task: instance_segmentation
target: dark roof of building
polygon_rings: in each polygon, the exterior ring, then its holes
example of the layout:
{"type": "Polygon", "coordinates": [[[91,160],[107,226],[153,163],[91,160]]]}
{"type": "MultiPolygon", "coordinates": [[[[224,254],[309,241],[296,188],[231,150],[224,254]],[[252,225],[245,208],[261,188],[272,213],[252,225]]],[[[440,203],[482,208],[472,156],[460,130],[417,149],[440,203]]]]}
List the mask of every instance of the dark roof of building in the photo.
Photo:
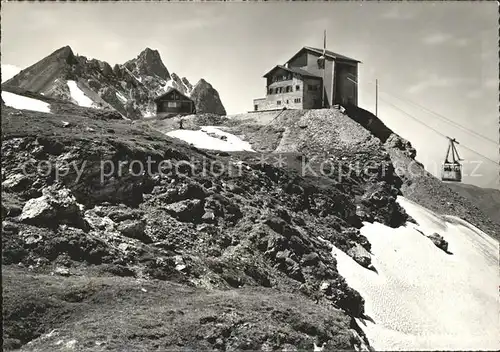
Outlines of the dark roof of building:
{"type": "MultiPolygon", "coordinates": [[[[356,63],[361,63],[361,61],[352,58],[333,52],[329,50],[325,50],[325,56],[333,59],[336,60],[348,61],[356,63]]],[[[298,55],[303,51],[307,51],[315,53],[321,55],[323,54],[323,49],[315,48],[305,46],[307,47],[304,47],[292,57],[289,61],[290,61],[298,55]]]]}
{"type": "Polygon", "coordinates": [[[295,73],[300,75],[303,76],[308,77],[321,78],[320,76],[313,74],[307,71],[300,68],[294,67],[288,67],[281,65],[276,65],[276,66],[264,75],[263,77],[267,77],[270,74],[277,69],[280,68],[289,72],[295,73]]]}
{"type": "Polygon", "coordinates": [[[162,94],[154,99],[155,102],[168,95],[174,91],[178,92],[180,95],[187,99],[192,101],[192,99],[184,94],[180,91],[177,89],[173,87],[168,87],[165,93],[162,94]]]}

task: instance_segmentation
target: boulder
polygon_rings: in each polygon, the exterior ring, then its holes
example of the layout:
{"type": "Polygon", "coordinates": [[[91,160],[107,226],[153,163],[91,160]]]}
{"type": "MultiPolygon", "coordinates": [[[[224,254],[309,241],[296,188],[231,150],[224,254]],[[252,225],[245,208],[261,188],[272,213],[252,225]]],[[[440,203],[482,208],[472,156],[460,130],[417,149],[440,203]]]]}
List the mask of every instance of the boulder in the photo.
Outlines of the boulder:
{"type": "Polygon", "coordinates": [[[244,193],[244,192],[243,188],[235,184],[231,183],[230,183],[228,184],[227,185],[227,189],[231,192],[236,194],[240,194],[244,193]]]}
{"type": "Polygon", "coordinates": [[[6,178],[2,183],[2,190],[16,192],[23,191],[29,186],[31,182],[30,181],[25,175],[21,174],[13,174],[6,178]]]}
{"type": "Polygon", "coordinates": [[[188,222],[196,222],[200,220],[204,212],[203,205],[202,201],[198,199],[190,199],[170,204],[166,206],[166,209],[169,214],[175,218],[181,221],[188,222]]]}
{"type": "Polygon", "coordinates": [[[332,289],[332,284],[329,282],[325,281],[320,284],[319,289],[320,292],[326,295],[330,294],[332,289]]]}
{"type": "Polygon", "coordinates": [[[88,225],[83,216],[82,210],[70,190],[65,188],[57,189],[53,186],[42,189],[42,196],[37,198],[30,199],[23,208],[19,220],[22,222],[34,225],[53,228],[61,224],[65,224],[86,230],[88,229],[88,225]]]}
{"type": "Polygon", "coordinates": [[[5,234],[15,234],[19,232],[19,228],[17,224],[9,221],[2,221],[2,233],[5,234]]]}
{"type": "Polygon", "coordinates": [[[448,243],[442,236],[437,233],[433,233],[432,235],[427,236],[436,246],[446,252],[447,252],[448,248],[448,243]]]}
{"type": "Polygon", "coordinates": [[[207,193],[205,189],[200,184],[196,183],[192,183],[182,184],[177,190],[177,195],[179,200],[192,199],[203,199],[205,198],[207,193]]]}
{"type": "Polygon", "coordinates": [[[311,266],[317,264],[319,261],[319,256],[316,252],[312,252],[303,256],[302,261],[304,266],[311,266]]]}
{"type": "Polygon", "coordinates": [[[110,219],[117,223],[123,221],[128,220],[132,220],[141,218],[144,214],[144,212],[140,210],[127,208],[123,207],[125,208],[119,209],[114,209],[110,211],[107,215],[110,219]]]}
{"type": "Polygon", "coordinates": [[[151,243],[152,241],[150,237],[145,234],[145,222],[138,220],[126,220],[118,225],[118,231],[124,236],[131,238],[137,239],[145,243],[151,243]]]}
{"type": "Polygon", "coordinates": [[[202,221],[204,222],[211,223],[215,222],[216,218],[214,213],[211,211],[206,211],[202,217],[202,221]]]}

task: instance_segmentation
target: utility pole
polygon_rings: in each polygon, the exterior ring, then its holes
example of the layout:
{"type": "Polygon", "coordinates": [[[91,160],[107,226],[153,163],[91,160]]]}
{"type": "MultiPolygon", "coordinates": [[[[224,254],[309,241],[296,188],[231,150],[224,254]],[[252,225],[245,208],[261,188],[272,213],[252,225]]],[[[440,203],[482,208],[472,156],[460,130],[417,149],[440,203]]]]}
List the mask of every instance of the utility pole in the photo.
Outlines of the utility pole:
{"type": "Polygon", "coordinates": [[[377,118],[378,116],[378,79],[376,79],[376,86],[375,99],[376,97],[375,106],[375,114],[377,118]]]}
{"type": "Polygon", "coordinates": [[[322,108],[326,107],[325,106],[325,89],[326,91],[325,84],[325,76],[326,64],[326,60],[324,60],[323,67],[322,87],[322,108]]]}
{"type": "Polygon", "coordinates": [[[322,77],[322,83],[321,87],[322,91],[322,108],[326,107],[325,106],[325,90],[326,90],[325,85],[325,81],[326,61],[326,30],[324,30],[324,38],[323,53],[319,58],[317,63],[322,62],[322,70],[323,68],[322,77]]]}

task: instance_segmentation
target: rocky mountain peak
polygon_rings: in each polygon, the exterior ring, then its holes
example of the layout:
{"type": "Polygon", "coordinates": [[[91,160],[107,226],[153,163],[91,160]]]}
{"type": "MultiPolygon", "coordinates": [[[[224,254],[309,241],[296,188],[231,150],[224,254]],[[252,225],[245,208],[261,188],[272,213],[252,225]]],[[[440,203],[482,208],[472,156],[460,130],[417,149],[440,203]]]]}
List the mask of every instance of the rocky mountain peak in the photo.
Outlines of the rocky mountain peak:
{"type": "Polygon", "coordinates": [[[149,48],[150,47],[146,47],[139,55],[139,56],[146,55],[155,55],[159,57],[160,57],[158,50],[149,48]]]}
{"type": "Polygon", "coordinates": [[[205,79],[201,78],[197,83],[195,86],[195,87],[204,88],[208,89],[213,88],[211,84],[206,81],[205,79]]]}
{"type": "Polygon", "coordinates": [[[73,51],[69,45],[60,48],[55,51],[50,55],[49,54],[48,58],[54,58],[61,59],[68,63],[68,64],[72,64],[76,62],[76,57],[73,51]]]}
{"type": "Polygon", "coordinates": [[[160,56],[159,51],[148,48],[146,48],[134,59],[128,61],[124,64],[128,69],[137,74],[142,75],[157,76],[165,80],[169,80],[171,78],[170,74],[168,70],[163,63],[160,56]]]}
{"type": "Polygon", "coordinates": [[[191,93],[191,97],[195,104],[197,113],[214,113],[220,115],[227,115],[224,106],[223,106],[218,93],[216,89],[214,89],[212,85],[202,78],[198,82],[193,89],[191,93]]]}
{"type": "MultiPolygon", "coordinates": [[[[168,87],[173,87],[187,95],[191,94],[193,86],[186,78],[168,71],[162,61],[158,50],[147,48],[140,52],[137,57],[128,61],[124,64],[117,64],[112,67],[107,62],[75,54],[70,46],[63,46],[2,84],[14,88],[18,88],[41,94],[45,96],[76,103],[75,95],[82,94],[92,101],[94,107],[114,109],[124,116],[133,119],[149,116],[154,116],[156,107],[152,98],[164,93],[168,87]],[[73,85],[70,81],[77,82],[77,91],[73,85]]],[[[197,110],[208,113],[226,114],[216,90],[205,80],[201,80],[194,100],[197,110]]],[[[87,100],[82,100],[82,104],[89,104],[87,100]]]]}

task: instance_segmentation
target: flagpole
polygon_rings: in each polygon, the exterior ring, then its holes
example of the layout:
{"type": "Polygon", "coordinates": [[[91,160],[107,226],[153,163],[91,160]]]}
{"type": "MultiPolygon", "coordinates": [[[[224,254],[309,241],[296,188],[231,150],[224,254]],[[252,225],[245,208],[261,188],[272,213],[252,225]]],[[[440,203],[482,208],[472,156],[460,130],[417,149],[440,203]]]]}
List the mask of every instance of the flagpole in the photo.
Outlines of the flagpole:
{"type": "Polygon", "coordinates": [[[326,51],[326,30],[324,30],[324,37],[323,56],[323,69],[322,88],[322,108],[326,107],[325,106],[325,80],[326,62],[326,55],[325,57],[326,51]]]}

